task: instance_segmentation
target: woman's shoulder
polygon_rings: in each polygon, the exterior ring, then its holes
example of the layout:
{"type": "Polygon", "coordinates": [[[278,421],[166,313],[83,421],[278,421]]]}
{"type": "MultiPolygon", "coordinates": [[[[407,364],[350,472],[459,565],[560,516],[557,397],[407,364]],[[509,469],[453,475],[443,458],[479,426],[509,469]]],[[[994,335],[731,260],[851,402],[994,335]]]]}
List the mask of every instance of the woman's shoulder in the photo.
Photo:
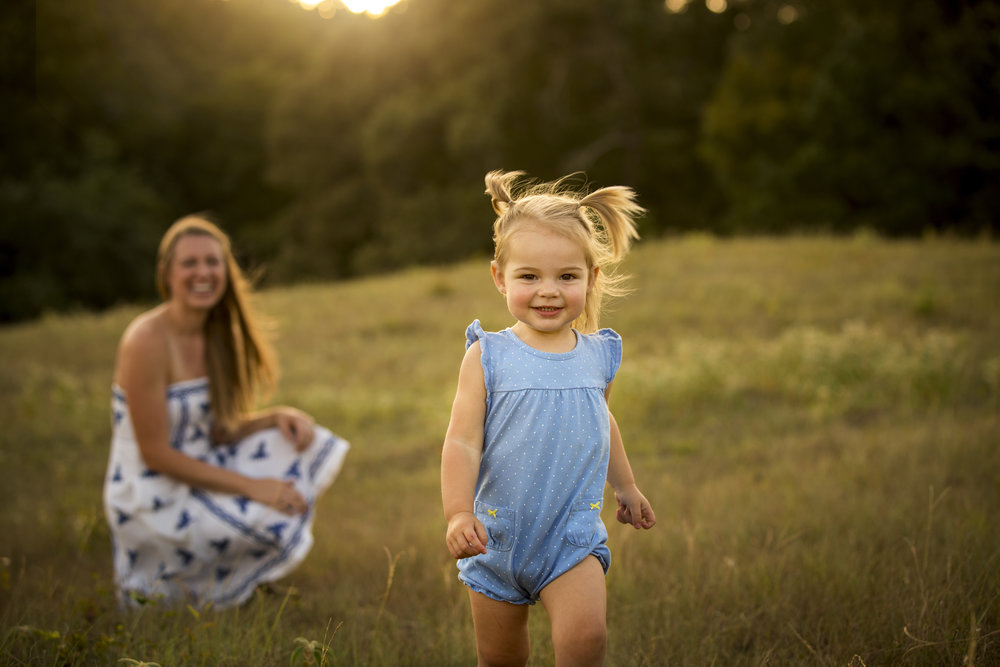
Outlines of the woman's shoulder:
{"type": "Polygon", "coordinates": [[[122,335],[120,345],[124,347],[147,347],[151,345],[165,345],[167,333],[164,323],[164,311],[160,306],[137,315],[127,326],[122,335]]]}
{"type": "Polygon", "coordinates": [[[137,363],[150,367],[167,364],[168,334],[164,324],[163,309],[155,308],[139,315],[129,323],[122,335],[118,346],[117,367],[119,371],[125,366],[137,363]]]}

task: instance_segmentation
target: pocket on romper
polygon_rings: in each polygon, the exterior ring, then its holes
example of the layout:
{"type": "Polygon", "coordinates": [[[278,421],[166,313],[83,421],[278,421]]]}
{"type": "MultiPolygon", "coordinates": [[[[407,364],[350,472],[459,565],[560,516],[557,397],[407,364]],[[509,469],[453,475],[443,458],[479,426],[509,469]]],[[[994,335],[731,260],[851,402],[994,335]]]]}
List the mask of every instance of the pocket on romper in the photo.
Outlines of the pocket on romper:
{"type": "Polygon", "coordinates": [[[575,502],[571,507],[566,528],[566,538],[572,544],[579,547],[586,547],[590,546],[601,522],[600,513],[603,501],[599,500],[584,500],[575,502]]]}
{"type": "Polygon", "coordinates": [[[512,509],[496,506],[480,501],[474,501],[474,514],[484,526],[488,535],[487,550],[510,551],[513,543],[514,523],[514,513],[512,509]]]}

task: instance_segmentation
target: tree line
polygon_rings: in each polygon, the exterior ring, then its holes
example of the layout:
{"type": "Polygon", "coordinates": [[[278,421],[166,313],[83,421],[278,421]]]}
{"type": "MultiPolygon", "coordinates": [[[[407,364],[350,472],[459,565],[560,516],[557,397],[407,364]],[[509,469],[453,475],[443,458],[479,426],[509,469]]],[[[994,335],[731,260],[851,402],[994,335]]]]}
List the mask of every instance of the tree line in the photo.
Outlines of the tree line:
{"type": "Polygon", "coordinates": [[[623,184],[635,187],[649,212],[641,226],[645,238],[697,229],[723,234],[871,230],[888,235],[917,235],[933,230],[973,235],[996,230],[1000,203],[1000,3],[983,0],[731,0],[727,3],[671,0],[546,0],[538,2],[404,0],[377,21],[341,10],[328,19],[284,0],[90,0],[75,2],[13,0],[0,15],[8,100],[0,174],[0,322],[34,317],[47,310],[101,307],[151,297],[154,246],[167,225],[182,214],[206,211],[232,234],[245,263],[265,268],[264,282],[340,279],[421,263],[444,263],[489,250],[491,216],[481,177],[491,169],[521,169],[546,180],[574,172],[594,186],[623,184]]]}

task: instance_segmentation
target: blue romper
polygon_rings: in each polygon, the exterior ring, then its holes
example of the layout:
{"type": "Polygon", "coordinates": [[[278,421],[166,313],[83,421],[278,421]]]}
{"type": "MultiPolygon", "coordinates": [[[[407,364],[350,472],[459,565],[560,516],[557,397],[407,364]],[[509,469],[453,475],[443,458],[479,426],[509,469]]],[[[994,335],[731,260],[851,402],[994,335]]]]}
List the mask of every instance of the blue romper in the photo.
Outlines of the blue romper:
{"type": "Polygon", "coordinates": [[[467,347],[479,340],[487,394],[484,444],[473,510],[488,532],[487,553],[458,561],[459,578],[468,587],[491,598],[517,604],[534,604],[544,587],[591,555],[597,556],[606,572],[611,562],[606,530],[600,515],[610,453],[610,420],[604,393],[621,363],[621,336],[608,328],[587,336],[576,332],[577,346],[569,353],[547,353],[528,346],[510,329],[485,333],[477,319],[466,330],[467,347]]]}

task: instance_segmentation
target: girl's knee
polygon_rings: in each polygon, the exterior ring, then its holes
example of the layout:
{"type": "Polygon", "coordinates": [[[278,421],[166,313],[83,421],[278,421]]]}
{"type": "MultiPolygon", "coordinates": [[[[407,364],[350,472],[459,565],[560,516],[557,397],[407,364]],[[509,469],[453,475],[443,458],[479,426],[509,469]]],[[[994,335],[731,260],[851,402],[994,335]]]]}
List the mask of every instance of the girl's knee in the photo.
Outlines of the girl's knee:
{"type": "Polygon", "coordinates": [[[491,646],[477,646],[478,667],[523,667],[528,661],[529,651],[527,646],[497,645],[491,646]]]}
{"type": "Polygon", "coordinates": [[[575,627],[571,632],[565,633],[561,640],[569,645],[595,646],[602,647],[606,645],[607,639],[607,631],[605,626],[597,623],[592,624],[584,623],[575,627]]]}
{"type": "Polygon", "coordinates": [[[592,665],[603,665],[606,652],[606,642],[593,638],[593,641],[578,642],[565,646],[555,646],[555,661],[557,665],[573,665],[577,666],[592,665]]]}
{"type": "Polygon", "coordinates": [[[576,624],[571,628],[553,635],[553,642],[558,664],[600,664],[603,660],[606,651],[607,641],[607,630],[604,624],[596,622],[582,622],[576,624]]]}

